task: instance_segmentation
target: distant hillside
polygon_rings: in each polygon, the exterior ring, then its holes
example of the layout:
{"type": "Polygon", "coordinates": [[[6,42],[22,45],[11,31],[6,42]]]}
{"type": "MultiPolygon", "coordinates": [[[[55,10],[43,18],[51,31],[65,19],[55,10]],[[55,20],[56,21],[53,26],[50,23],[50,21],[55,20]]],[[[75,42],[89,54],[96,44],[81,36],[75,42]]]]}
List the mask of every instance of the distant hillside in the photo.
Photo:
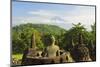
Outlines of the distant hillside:
{"type": "Polygon", "coordinates": [[[29,28],[33,28],[39,32],[42,33],[46,34],[47,33],[57,35],[62,35],[60,34],[65,33],[66,30],[57,26],[53,25],[43,24],[36,24],[28,23],[26,24],[22,24],[18,26],[14,26],[13,29],[14,30],[16,30],[18,32],[23,30],[28,27],[29,28]]]}

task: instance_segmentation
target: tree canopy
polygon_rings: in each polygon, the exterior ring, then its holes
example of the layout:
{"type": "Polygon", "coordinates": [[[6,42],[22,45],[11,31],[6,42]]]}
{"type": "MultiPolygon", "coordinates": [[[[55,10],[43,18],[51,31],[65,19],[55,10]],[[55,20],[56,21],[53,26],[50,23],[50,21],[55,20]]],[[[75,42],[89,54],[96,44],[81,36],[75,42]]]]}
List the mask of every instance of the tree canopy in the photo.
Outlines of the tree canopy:
{"type": "Polygon", "coordinates": [[[62,48],[66,50],[70,50],[72,48],[77,44],[78,44],[79,40],[79,36],[80,32],[82,34],[83,42],[86,46],[90,46],[92,41],[95,46],[96,40],[96,36],[95,38],[96,30],[96,26],[95,22],[92,26],[91,24],[91,28],[92,30],[91,31],[87,31],[87,30],[81,23],[75,24],[73,24],[73,27],[68,30],[66,30],[54,25],[41,24],[37,24],[27,23],[28,24],[23,24],[16,26],[12,27],[12,47],[13,53],[21,53],[27,48],[31,46],[31,38],[34,31],[36,38],[36,43],[37,47],[41,50],[45,48],[46,47],[48,43],[46,42],[48,42],[46,38],[51,35],[54,35],[56,39],[56,44],[60,46],[60,48],[62,48]]]}

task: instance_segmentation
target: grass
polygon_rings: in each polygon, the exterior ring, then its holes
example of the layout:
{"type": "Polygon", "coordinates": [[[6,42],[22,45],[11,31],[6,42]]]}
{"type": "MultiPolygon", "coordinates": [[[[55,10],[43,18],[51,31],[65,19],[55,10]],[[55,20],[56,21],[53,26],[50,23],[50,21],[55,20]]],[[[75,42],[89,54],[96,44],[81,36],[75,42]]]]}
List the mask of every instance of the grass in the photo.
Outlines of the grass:
{"type": "Polygon", "coordinates": [[[14,54],[13,53],[12,58],[18,59],[16,60],[22,59],[23,54],[14,54]]]}

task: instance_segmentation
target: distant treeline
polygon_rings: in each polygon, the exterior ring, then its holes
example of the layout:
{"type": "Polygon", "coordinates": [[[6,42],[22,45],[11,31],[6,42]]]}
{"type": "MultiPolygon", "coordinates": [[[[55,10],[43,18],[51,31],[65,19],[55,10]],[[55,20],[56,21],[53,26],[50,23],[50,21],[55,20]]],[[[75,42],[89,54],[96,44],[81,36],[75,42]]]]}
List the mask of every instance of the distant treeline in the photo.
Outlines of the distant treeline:
{"type": "Polygon", "coordinates": [[[78,37],[79,33],[81,33],[83,38],[83,43],[88,47],[91,49],[95,47],[96,43],[95,45],[96,41],[96,35],[95,37],[96,32],[96,28],[95,30],[96,27],[95,22],[92,26],[91,24],[91,28],[92,30],[91,31],[87,31],[85,27],[80,23],[76,24],[73,24],[74,26],[68,30],[66,30],[57,26],[44,24],[36,24],[26,23],[28,24],[23,24],[16,26],[12,27],[12,49],[13,53],[23,53],[23,51],[27,48],[31,46],[31,37],[34,31],[36,38],[36,43],[37,47],[41,50],[45,48],[48,44],[49,43],[46,43],[47,38],[46,40],[46,38],[50,35],[54,35],[56,39],[56,45],[59,45],[62,50],[62,48],[68,51],[69,50],[73,47],[78,43],[78,37]]]}

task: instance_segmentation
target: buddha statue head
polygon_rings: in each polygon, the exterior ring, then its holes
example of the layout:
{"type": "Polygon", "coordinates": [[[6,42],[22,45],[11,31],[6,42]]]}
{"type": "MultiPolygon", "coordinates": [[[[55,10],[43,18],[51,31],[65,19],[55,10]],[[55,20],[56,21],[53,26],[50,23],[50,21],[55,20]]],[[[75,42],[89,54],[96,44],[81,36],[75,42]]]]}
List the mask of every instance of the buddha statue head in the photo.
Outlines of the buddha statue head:
{"type": "Polygon", "coordinates": [[[47,40],[48,40],[48,46],[56,44],[55,43],[55,37],[52,35],[50,35],[47,40]]]}

